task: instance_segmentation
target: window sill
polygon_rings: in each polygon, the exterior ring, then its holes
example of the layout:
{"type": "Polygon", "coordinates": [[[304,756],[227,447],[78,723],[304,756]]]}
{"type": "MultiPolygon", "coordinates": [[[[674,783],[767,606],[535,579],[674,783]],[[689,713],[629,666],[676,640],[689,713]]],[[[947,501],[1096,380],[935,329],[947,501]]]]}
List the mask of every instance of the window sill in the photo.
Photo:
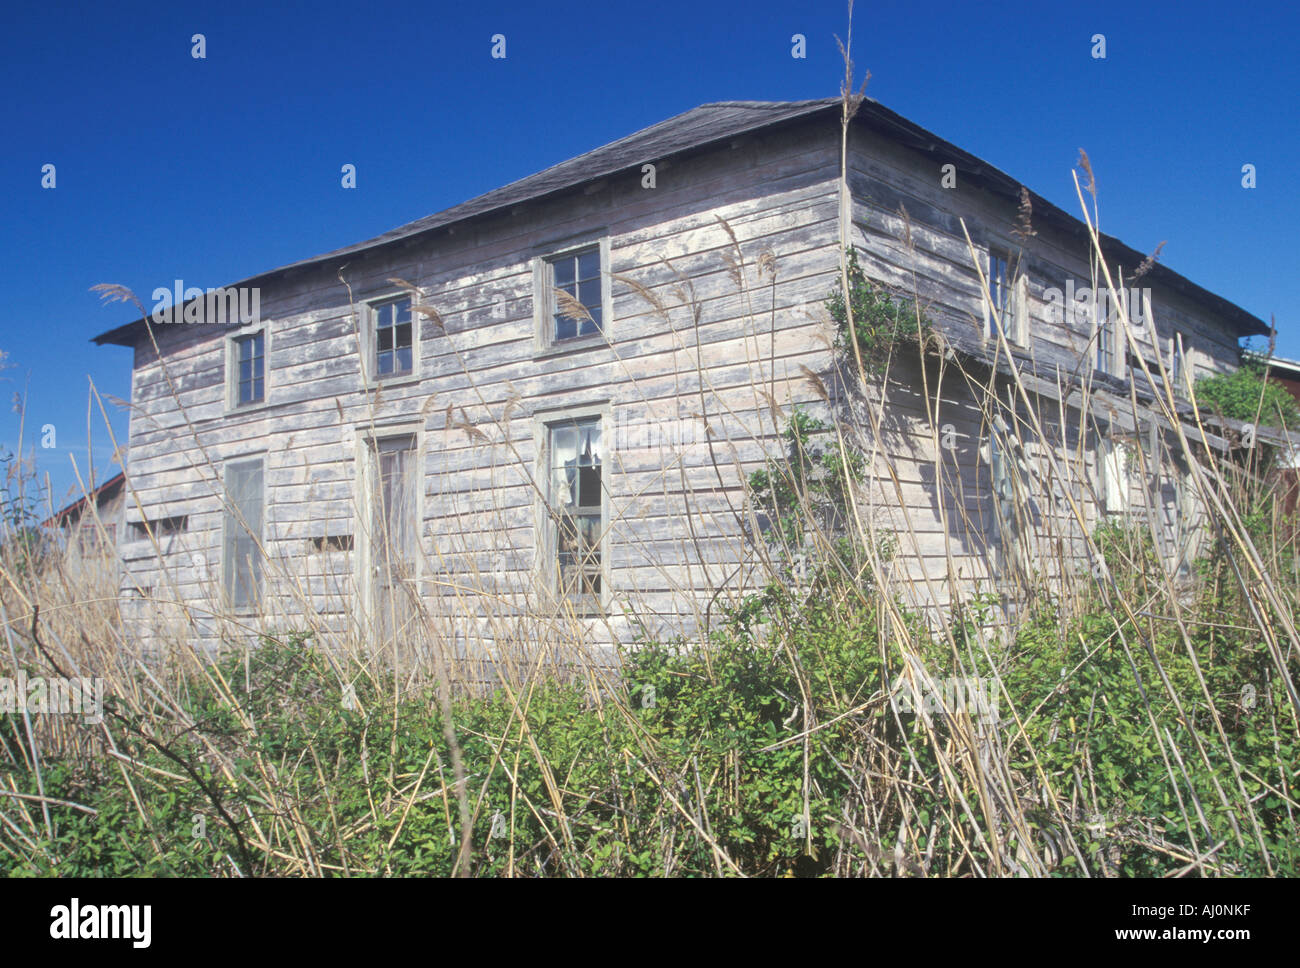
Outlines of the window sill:
{"type": "MultiPolygon", "coordinates": [[[[609,617],[606,610],[595,608],[574,608],[571,613],[573,618],[582,621],[603,620],[609,617]]],[[[566,617],[570,614],[567,608],[561,611],[561,616],[566,617]]]]}
{"type": "Polygon", "coordinates": [[[227,404],[225,411],[225,415],[230,416],[248,413],[254,413],[268,409],[273,405],[267,398],[263,400],[246,404],[233,405],[227,404]]]}
{"type": "MultiPolygon", "coordinates": [[[[1020,342],[1007,336],[1006,343],[1011,350],[1026,354],[1030,353],[1031,347],[1031,342],[1020,342]]],[[[1000,341],[996,333],[991,334],[986,331],[983,335],[983,341],[985,345],[997,345],[1000,341]]]]}
{"type": "Polygon", "coordinates": [[[602,333],[597,335],[571,339],[545,345],[536,351],[534,355],[534,361],[540,361],[600,347],[609,348],[611,343],[606,334],[602,333]]]}
{"type": "Polygon", "coordinates": [[[365,382],[365,389],[374,390],[392,387],[404,386],[421,382],[421,375],[415,372],[411,372],[398,375],[386,376],[370,379],[365,382]]]}

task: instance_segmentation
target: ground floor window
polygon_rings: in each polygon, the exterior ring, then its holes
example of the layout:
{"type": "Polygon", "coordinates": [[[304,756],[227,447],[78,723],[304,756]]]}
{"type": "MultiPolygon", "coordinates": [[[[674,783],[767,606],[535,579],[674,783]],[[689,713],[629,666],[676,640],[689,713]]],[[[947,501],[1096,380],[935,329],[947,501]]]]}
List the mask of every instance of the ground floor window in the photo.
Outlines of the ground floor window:
{"type": "Polygon", "coordinates": [[[225,467],[226,504],[223,531],[223,585],[230,603],[237,611],[251,611],[256,609],[261,599],[262,573],[263,481],[264,464],[261,458],[228,462],[225,467]]]}
{"type": "Polygon", "coordinates": [[[602,598],[604,511],[604,468],[600,417],[596,416],[551,423],[546,426],[546,445],[548,476],[548,566],[553,575],[555,591],[584,611],[599,610],[602,598]]]}

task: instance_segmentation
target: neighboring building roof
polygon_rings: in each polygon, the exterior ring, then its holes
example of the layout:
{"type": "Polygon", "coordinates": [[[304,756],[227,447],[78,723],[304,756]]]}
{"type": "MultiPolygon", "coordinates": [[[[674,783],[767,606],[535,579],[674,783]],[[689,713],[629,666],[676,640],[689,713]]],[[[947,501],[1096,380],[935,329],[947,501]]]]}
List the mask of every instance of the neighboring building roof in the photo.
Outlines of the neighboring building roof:
{"type": "MultiPolygon", "coordinates": [[[[1300,361],[1283,358],[1256,351],[1247,350],[1242,353],[1243,361],[1255,363],[1264,367],[1266,378],[1276,384],[1298,401],[1300,401],[1300,361]]],[[[1293,448],[1293,463],[1287,466],[1300,467],[1300,448],[1293,448]]]]}
{"type": "Polygon", "coordinates": [[[1300,379],[1300,361],[1293,360],[1249,350],[1242,353],[1243,359],[1262,364],[1275,371],[1289,379],[1300,379]]]}
{"type": "Polygon", "coordinates": [[[125,472],[121,471],[85,495],[69,504],[41,523],[41,527],[65,527],[71,518],[79,518],[92,498],[97,504],[102,500],[111,499],[122,486],[125,479],[125,472]]]}
{"type": "MultiPolygon", "coordinates": [[[[283,266],[232,284],[227,288],[255,286],[284,273],[386,246],[505,208],[570,190],[601,178],[747,134],[821,115],[828,119],[841,113],[840,98],[787,102],[728,101],[705,104],[461,204],[394,229],[372,239],[283,266]]],[[[996,168],[868,98],[863,101],[853,121],[903,145],[955,165],[962,176],[1018,204],[1022,184],[996,168]]],[[[1149,277],[1208,306],[1243,336],[1268,334],[1270,328],[1261,320],[1157,262],[1149,277]]],[[[1086,225],[1030,190],[1035,220],[1052,225],[1085,240],[1086,225]]],[[[144,318],[94,336],[95,343],[132,346],[144,333],[144,318]]],[[[1110,236],[1100,236],[1107,256],[1136,266],[1146,256],[1110,236]]]]}

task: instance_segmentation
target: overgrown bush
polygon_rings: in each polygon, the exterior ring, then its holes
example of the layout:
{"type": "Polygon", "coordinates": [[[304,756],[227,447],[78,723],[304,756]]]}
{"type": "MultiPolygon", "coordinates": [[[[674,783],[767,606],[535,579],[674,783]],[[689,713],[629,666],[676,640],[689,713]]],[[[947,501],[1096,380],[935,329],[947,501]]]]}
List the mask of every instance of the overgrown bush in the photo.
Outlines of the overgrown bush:
{"type": "Polygon", "coordinates": [[[783,433],[786,451],[766,468],[753,472],[747,480],[749,494],[763,518],[764,537],[776,548],[787,553],[802,554],[808,547],[810,535],[817,534],[833,542],[834,554],[817,556],[834,558],[837,566],[856,574],[861,557],[849,491],[864,480],[866,465],[864,454],[835,434],[833,426],[796,407],[783,433]]]}
{"type": "Polygon", "coordinates": [[[1281,428],[1300,427],[1300,404],[1278,383],[1266,381],[1262,365],[1247,359],[1241,367],[1231,372],[1198,379],[1195,384],[1197,402],[1201,408],[1231,419],[1281,428]]]}
{"type": "Polygon", "coordinates": [[[930,331],[931,323],[914,300],[895,297],[869,279],[860,265],[856,248],[851,247],[846,252],[849,297],[846,301],[843,289],[838,285],[827,295],[826,306],[836,326],[836,346],[850,361],[855,356],[850,335],[850,309],[852,317],[851,325],[863,366],[869,376],[878,376],[887,366],[897,344],[921,340],[930,331]]]}
{"type": "MultiPolygon", "coordinates": [[[[968,874],[993,870],[1032,853],[1053,873],[1091,872],[1149,876],[1198,871],[1197,857],[1222,874],[1300,873],[1300,826],[1291,801],[1300,757],[1283,689],[1273,680],[1265,648],[1229,617],[1239,605],[1207,596],[1187,642],[1170,623],[1128,619],[1100,602],[1063,628],[1056,613],[1031,617],[1004,651],[979,652],[980,615],[954,618],[950,644],[916,621],[908,630],[933,678],[978,676],[996,680],[997,723],[977,728],[962,709],[897,702],[909,660],[898,647],[878,647],[879,602],[797,600],[773,587],[729,615],[705,649],[651,641],[626,654],[622,680],[604,702],[578,686],[543,681],[523,695],[506,690],[454,703],[453,726],[471,792],[473,874],[772,875],[865,872],[968,874]],[[984,750],[1003,749],[1010,784],[1030,825],[1029,838],[1007,825],[991,840],[1005,813],[982,814],[979,772],[955,771],[948,756],[981,735],[984,750]],[[1159,687],[1164,676],[1185,705],[1180,712],[1159,687]]],[[[451,874],[460,837],[448,742],[438,704],[429,693],[392,697],[392,682],[363,680],[345,691],[330,662],[301,637],[269,638],[248,657],[232,656],[188,689],[173,721],[193,724],[162,735],[148,720],[115,711],[109,715],[124,760],[46,762],[43,777],[55,832],[24,853],[0,852],[0,867],[14,875],[451,874]]],[[[34,788],[19,716],[0,717],[0,763],[23,789],[34,788]]]]}

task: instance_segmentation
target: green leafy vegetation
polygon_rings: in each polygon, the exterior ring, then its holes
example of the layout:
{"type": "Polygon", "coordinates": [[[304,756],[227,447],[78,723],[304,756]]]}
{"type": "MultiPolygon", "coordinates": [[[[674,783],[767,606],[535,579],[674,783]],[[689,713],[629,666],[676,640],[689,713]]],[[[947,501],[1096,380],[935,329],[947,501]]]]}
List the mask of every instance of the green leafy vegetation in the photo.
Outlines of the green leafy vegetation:
{"type": "MultiPolygon", "coordinates": [[[[948,770],[940,752],[972,729],[963,713],[935,705],[932,717],[889,701],[907,667],[902,652],[874,645],[879,605],[824,601],[799,604],[771,589],[728,617],[705,650],[649,642],[628,653],[617,697],[596,703],[580,684],[542,683],[526,698],[503,691],[454,703],[454,729],[473,788],[471,874],[788,875],[861,868],[888,870],[901,823],[924,862],[899,872],[961,874],[999,864],[963,804],[980,798],[976,777],[948,770]],[[851,807],[874,781],[872,824],[853,824],[851,807]]],[[[43,774],[46,796],[80,806],[52,806],[56,832],[19,860],[5,853],[0,867],[14,875],[451,874],[460,830],[449,785],[451,753],[436,700],[416,692],[391,705],[391,682],[358,683],[351,703],[326,659],[300,637],[268,638],[247,660],[233,655],[189,690],[179,717],[195,726],[164,737],[138,718],[114,712],[120,751],[132,761],[133,795],[118,761],[48,762],[43,774]]],[[[1300,873],[1300,828],[1291,800],[1300,754],[1293,732],[1272,728],[1290,714],[1263,647],[1224,621],[1198,625],[1189,650],[1168,625],[1121,619],[1100,603],[1063,627],[1054,612],[1032,617],[996,662],[958,666],[949,647],[931,637],[923,658],[935,677],[973,674],[998,678],[996,733],[1036,834],[1026,849],[1045,856],[1052,873],[1102,872],[1151,877],[1181,870],[1215,844],[1214,869],[1235,874],[1300,873]],[[1040,785],[1066,785],[1081,776],[1086,797],[1065,811],[1040,800],[1040,785]],[[1162,673],[1187,703],[1182,715],[1158,695],[1162,673]],[[1252,798],[1258,831],[1242,819],[1252,798]],[[1222,729],[1226,745],[1206,742],[1222,729]]],[[[0,756],[11,772],[24,761],[21,718],[0,717],[0,756]]],[[[980,622],[975,614],[953,624],[958,654],[969,650],[980,622]]],[[[1243,607],[1228,596],[1198,605],[1205,616],[1243,607]]]]}
{"type": "Polygon", "coordinates": [[[1194,385],[1198,404],[1201,408],[1231,419],[1271,426],[1290,428],[1300,426],[1300,405],[1286,390],[1274,382],[1266,381],[1262,368],[1258,363],[1247,361],[1239,368],[1229,373],[1199,378],[1194,385]]]}
{"type": "Polygon", "coordinates": [[[856,248],[849,248],[846,253],[849,297],[846,301],[842,287],[837,285],[827,298],[826,306],[836,325],[838,349],[851,359],[854,353],[850,332],[850,309],[852,318],[852,329],[864,370],[871,376],[879,375],[887,366],[896,345],[904,341],[916,342],[929,332],[931,324],[914,300],[895,297],[870,280],[860,265],[856,248]]]}
{"type": "Polygon", "coordinates": [[[783,433],[785,453],[768,468],[752,472],[747,481],[750,495],[764,518],[764,532],[766,539],[787,552],[804,549],[813,533],[831,538],[842,565],[852,568],[857,557],[852,522],[850,489],[863,482],[867,461],[861,452],[837,436],[832,425],[811,415],[803,408],[795,408],[783,433]]]}

